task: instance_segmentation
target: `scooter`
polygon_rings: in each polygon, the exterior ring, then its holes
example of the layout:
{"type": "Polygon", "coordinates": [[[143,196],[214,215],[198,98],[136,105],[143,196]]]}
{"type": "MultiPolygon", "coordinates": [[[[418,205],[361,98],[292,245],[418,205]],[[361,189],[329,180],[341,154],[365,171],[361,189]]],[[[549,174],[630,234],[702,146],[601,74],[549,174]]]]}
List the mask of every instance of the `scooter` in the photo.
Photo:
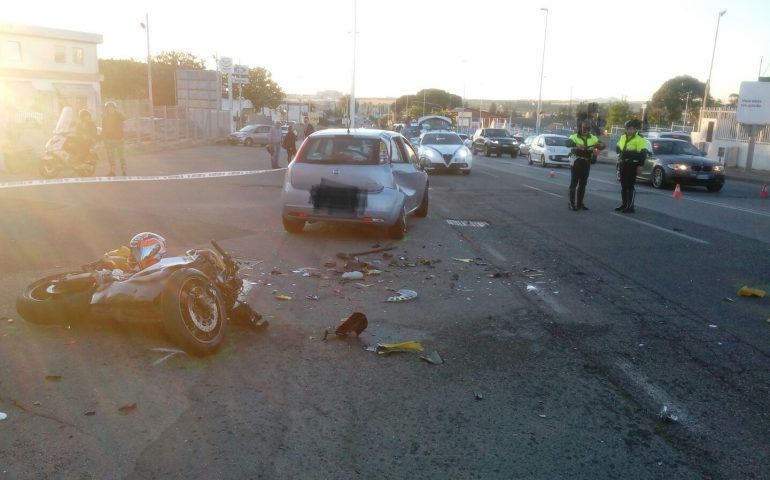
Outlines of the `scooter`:
{"type": "Polygon", "coordinates": [[[45,178],[56,178],[63,172],[68,170],[81,177],[91,176],[95,173],[98,156],[94,149],[95,145],[90,145],[87,151],[78,144],[80,140],[73,135],[71,131],[73,112],[71,107],[65,106],[62,110],[52,137],[47,141],[40,168],[40,174],[45,178]]]}

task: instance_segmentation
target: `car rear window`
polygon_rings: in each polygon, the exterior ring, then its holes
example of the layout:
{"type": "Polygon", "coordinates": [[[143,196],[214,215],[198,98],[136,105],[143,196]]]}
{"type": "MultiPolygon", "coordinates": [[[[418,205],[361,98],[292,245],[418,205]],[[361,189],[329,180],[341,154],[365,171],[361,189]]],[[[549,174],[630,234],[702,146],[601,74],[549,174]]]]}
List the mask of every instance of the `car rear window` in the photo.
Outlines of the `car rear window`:
{"type": "Polygon", "coordinates": [[[296,160],[300,163],[376,165],[388,159],[388,153],[385,144],[376,138],[362,138],[349,135],[309,137],[296,160]]]}

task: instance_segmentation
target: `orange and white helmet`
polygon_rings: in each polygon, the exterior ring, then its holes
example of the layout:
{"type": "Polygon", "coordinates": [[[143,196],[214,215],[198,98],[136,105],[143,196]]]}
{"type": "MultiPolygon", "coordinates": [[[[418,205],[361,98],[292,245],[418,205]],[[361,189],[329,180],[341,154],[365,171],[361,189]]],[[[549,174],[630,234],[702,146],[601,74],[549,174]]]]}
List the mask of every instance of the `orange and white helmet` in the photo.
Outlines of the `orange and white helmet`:
{"type": "Polygon", "coordinates": [[[141,269],[146,268],[160,261],[166,254],[166,240],[161,236],[151,232],[143,232],[134,236],[131,240],[129,244],[131,252],[131,262],[136,265],[141,269]]]}

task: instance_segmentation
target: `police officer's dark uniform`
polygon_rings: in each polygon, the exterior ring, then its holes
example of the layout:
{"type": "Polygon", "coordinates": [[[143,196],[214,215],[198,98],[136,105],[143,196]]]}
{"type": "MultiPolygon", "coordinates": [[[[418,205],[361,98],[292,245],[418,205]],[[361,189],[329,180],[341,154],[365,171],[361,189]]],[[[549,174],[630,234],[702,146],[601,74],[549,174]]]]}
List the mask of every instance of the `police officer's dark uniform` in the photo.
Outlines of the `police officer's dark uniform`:
{"type": "Polygon", "coordinates": [[[641,136],[637,132],[641,125],[638,120],[630,120],[625,123],[626,131],[621,137],[617,143],[616,150],[619,156],[619,165],[621,188],[622,204],[614,209],[623,213],[634,213],[635,187],[634,187],[638,170],[643,166],[648,154],[647,145],[647,139],[641,136]]]}
{"type": "Polygon", "coordinates": [[[572,154],[576,157],[571,168],[571,181],[569,187],[569,209],[574,211],[583,210],[588,210],[584,203],[584,198],[586,186],[590,171],[590,164],[595,162],[595,149],[601,150],[605,147],[596,136],[590,133],[590,124],[584,123],[581,127],[581,131],[570,136],[565,144],[572,149],[572,154]]]}

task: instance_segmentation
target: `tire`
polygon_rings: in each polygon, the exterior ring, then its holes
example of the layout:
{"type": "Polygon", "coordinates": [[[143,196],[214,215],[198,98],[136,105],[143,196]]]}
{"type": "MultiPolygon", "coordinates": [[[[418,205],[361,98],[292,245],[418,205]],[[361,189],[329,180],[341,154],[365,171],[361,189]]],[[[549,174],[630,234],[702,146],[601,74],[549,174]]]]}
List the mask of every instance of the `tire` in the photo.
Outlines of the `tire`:
{"type": "Polygon", "coordinates": [[[531,154],[532,153],[528,153],[527,155],[528,163],[529,165],[533,165],[533,160],[531,154]]]}
{"type": "Polygon", "coordinates": [[[722,187],[723,189],[724,184],[710,184],[712,185],[707,185],[707,189],[709,192],[713,192],[715,193],[721,191],[722,187]]]}
{"type": "Polygon", "coordinates": [[[502,156],[502,152],[499,152],[495,155],[499,158],[502,156]]]}
{"type": "Polygon", "coordinates": [[[225,304],[217,288],[206,276],[196,269],[186,268],[174,272],[169,278],[161,296],[162,324],[167,335],[188,353],[199,356],[212,355],[222,344],[227,328],[228,321],[225,304]]]}
{"type": "Polygon", "coordinates": [[[387,231],[389,238],[396,240],[400,240],[404,238],[406,229],[406,216],[403,207],[397,220],[392,226],[388,227],[387,231]]]}
{"type": "Polygon", "coordinates": [[[484,152],[484,154],[486,157],[490,157],[491,155],[490,150],[488,146],[486,146],[484,152]]]}
{"type": "Polygon", "coordinates": [[[511,152],[511,158],[515,159],[516,158],[519,156],[519,152],[511,152]]]}
{"type": "Polygon", "coordinates": [[[541,155],[540,160],[540,166],[544,168],[548,165],[546,163],[545,156],[543,155],[541,155]]]}
{"type": "Polygon", "coordinates": [[[467,175],[466,176],[471,174],[471,170],[463,170],[462,173],[463,175],[467,175]]]}
{"type": "Polygon", "coordinates": [[[68,275],[84,273],[82,272],[67,272],[46,277],[29,284],[17,299],[16,308],[20,316],[29,322],[42,325],[71,323],[87,318],[95,282],[79,281],[68,282],[60,293],[48,291],[54,281],[62,279],[68,275]]]}
{"type": "Polygon", "coordinates": [[[250,138],[246,138],[244,141],[244,145],[248,147],[251,147],[253,144],[253,140],[250,138]]]}
{"type": "Polygon", "coordinates": [[[428,213],[429,203],[429,194],[428,185],[426,185],[423,197],[419,206],[415,211],[414,215],[417,217],[422,218],[426,217],[428,213]]]}
{"type": "Polygon", "coordinates": [[[282,217],[283,226],[286,231],[291,234],[298,234],[302,232],[304,228],[305,222],[304,220],[295,220],[289,219],[282,217]]]}
{"type": "Polygon", "coordinates": [[[97,159],[96,155],[91,154],[88,159],[77,171],[78,176],[83,177],[89,177],[93,176],[96,170],[96,163],[97,159]]]}
{"type": "Polygon", "coordinates": [[[651,177],[651,183],[654,188],[659,189],[664,188],[666,184],[665,174],[662,168],[656,167],[653,171],[651,177]]]}

